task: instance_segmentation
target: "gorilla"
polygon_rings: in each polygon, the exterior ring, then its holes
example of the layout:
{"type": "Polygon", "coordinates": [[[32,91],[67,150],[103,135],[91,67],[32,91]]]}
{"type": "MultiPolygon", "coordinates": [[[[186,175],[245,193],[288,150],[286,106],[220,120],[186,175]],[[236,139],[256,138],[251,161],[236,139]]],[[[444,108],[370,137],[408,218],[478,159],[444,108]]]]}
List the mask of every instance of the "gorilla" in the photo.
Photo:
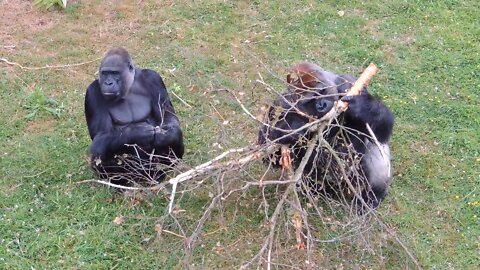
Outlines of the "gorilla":
{"type": "Polygon", "coordinates": [[[183,158],[184,148],[182,132],[178,120],[162,79],[158,73],[152,70],[139,68],[135,66],[128,52],[122,48],[113,48],[107,52],[99,67],[99,79],[93,81],[88,87],[85,98],[85,115],[89,133],[92,143],[90,148],[91,158],[90,162],[93,169],[101,178],[108,178],[112,181],[119,184],[126,184],[130,181],[147,180],[159,181],[163,179],[168,168],[174,164],[176,159],[183,158]],[[130,159],[142,162],[142,168],[127,166],[125,161],[130,159]]]}
{"type": "MultiPolygon", "coordinates": [[[[303,172],[304,178],[303,187],[313,194],[320,192],[327,196],[349,193],[338,166],[345,168],[347,176],[358,192],[371,209],[375,209],[386,195],[392,174],[390,160],[390,152],[388,142],[392,133],[394,122],[394,117],[391,111],[382,103],[369,94],[365,87],[359,96],[344,96],[345,92],[349,90],[356,78],[349,75],[339,75],[323,70],[318,65],[304,62],[294,66],[293,71],[297,78],[287,77],[288,90],[277,99],[269,109],[267,115],[268,125],[263,125],[260,130],[258,140],[259,144],[266,144],[273,141],[290,147],[293,167],[297,167],[304,156],[307,148],[305,142],[313,137],[312,131],[300,128],[306,124],[323,116],[331,110],[337,100],[343,96],[342,100],[349,102],[349,108],[333,122],[323,133],[323,137],[331,146],[341,160],[343,164],[338,164],[329,150],[321,145],[317,145],[303,172]],[[368,123],[380,145],[375,144],[367,129],[368,123]],[[301,129],[295,133],[291,131],[301,129]]],[[[279,166],[279,151],[269,160],[275,168],[279,166]]],[[[352,197],[360,208],[356,208],[361,212],[365,210],[358,197],[352,197]]]]}

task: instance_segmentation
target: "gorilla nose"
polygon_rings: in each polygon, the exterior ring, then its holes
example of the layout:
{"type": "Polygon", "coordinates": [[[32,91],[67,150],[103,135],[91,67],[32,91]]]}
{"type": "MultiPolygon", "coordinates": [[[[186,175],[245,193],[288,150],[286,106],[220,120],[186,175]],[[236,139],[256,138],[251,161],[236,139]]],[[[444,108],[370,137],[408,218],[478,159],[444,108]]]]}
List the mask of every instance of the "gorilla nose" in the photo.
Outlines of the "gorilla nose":
{"type": "Polygon", "coordinates": [[[322,99],[318,101],[317,100],[316,108],[319,113],[324,114],[328,112],[332,107],[333,105],[333,101],[326,99],[322,99]]]}
{"type": "Polygon", "coordinates": [[[108,86],[114,85],[113,84],[113,82],[111,81],[107,81],[104,83],[108,86]]]}

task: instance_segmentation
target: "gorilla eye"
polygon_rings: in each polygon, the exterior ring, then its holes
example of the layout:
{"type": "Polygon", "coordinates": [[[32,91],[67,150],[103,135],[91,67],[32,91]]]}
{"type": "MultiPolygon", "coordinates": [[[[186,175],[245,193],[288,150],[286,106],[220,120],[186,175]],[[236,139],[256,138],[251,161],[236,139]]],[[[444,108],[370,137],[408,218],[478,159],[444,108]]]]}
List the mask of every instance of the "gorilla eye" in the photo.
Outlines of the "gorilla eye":
{"type": "Polygon", "coordinates": [[[118,75],[121,73],[118,71],[103,71],[102,70],[101,75],[105,76],[112,75],[118,75]]]}

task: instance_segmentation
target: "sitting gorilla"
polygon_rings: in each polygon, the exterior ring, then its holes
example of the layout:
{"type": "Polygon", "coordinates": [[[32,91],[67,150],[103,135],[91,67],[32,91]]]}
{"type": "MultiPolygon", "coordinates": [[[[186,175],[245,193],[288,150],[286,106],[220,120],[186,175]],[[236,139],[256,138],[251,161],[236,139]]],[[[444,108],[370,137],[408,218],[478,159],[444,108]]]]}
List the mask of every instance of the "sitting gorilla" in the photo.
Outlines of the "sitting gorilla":
{"type": "Polygon", "coordinates": [[[126,184],[130,181],[147,180],[159,181],[164,178],[166,168],[160,169],[158,164],[164,164],[168,167],[174,164],[176,158],[182,158],[184,151],[182,132],[176,115],[161,77],[154,70],[136,68],[129,54],[124,48],[114,48],[109,50],[101,63],[99,71],[99,79],[92,82],[87,89],[85,100],[85,115],[92,144],[90,148],[92,169],[102,178],[108,178],[118,184],[126,184]],[[127,167],[125,163],[125,158],[131,158],[142,162],[142,168],[127,167]],[[151,160],[152,152],[156,160],[151,160]],[[138,145],[137,149],[131,145],[138,145]]]}
{"type": "MultiPolygon", "coordinates": [[[[346,189],[346,185],[338,166],[345,168],[347,176],[369,207],[375,209],[386,195],[391,176],[390,153],[388,143],[394,124],[394,116],[387,107],[368,93],[364,88],[359,96],[345,96],[343,100],[349,102],[349,107],[335,122],[324,131],[324,138],[332,147],[340,158],[343,164],[338,164],[329,150],[324,147],[317,146],[306,166],[304,172],[304,177],[308,191],[316,193],[322,191],[327,195],[338,194],[346,189]],[[366,124],[370,126],[380,144],[381,150],[372,140],[367,129],[366,124]]],[[[306,152],[306,141],[314,136],[308,129],[300,129],[303,125],[320,118],[332,109],[335,103],[352,85],[356,78],[348,75],[337,75],[323,70],[319,67],[310,63],[300,63],[294,67],[294,71],[299,77],[294,80],[288,75],[287,80],[289,84],[288,91],[275,101],[270,108],[267,116],[269,125],[264,125],[259,132],[259,144],[265,144],[271,140],[291,147],[293,166],[297,168],[306,152]],[[295,133],[291,132],[297,129],[301,130],[295,133]]],[[[279,164],[279,156],[277,151],[276,158],[271,159],[274,166],[279,164]]],[[[359,211],[365,211],[357,197],[356,202],[360,206],[359,211]]]]}

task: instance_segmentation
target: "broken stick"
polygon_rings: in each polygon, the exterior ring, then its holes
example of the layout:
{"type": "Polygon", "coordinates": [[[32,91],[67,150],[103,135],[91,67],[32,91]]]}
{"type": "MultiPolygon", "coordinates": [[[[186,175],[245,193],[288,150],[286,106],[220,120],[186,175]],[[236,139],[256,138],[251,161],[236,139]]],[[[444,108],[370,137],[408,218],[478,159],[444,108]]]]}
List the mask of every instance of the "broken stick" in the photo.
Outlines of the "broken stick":
{"type": "MultiPolygon", "coordinates": [[[[350,90],[347,91],[346,96],[353,96],[360,95],[360,92],[361,94],[363,88],[366,87],[369,82],[373,76],[377,73],[378,69],[376,65],[372,63],[362,72],[362,73],[358,79],[357,79],[353,85],[350,90]]],[[[343,101],[339,99],[337,106],[337,110],[341,112],[345,111],[348,107],[348,102],[343,101]]]]}

